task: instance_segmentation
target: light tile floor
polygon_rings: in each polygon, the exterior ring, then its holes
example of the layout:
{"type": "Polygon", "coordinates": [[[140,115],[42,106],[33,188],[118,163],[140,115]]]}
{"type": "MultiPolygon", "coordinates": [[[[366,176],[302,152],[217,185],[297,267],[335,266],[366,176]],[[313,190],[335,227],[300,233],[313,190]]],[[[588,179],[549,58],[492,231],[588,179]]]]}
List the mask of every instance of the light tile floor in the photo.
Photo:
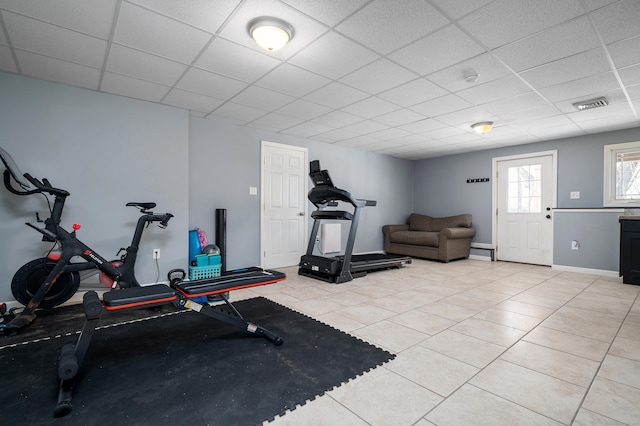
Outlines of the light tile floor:
{"type": "Polygon", "coordinates": [[[297,268],[282,268],[288,278],[283,283],[234,292],[234,299],[261,295],[396,354],[395,359],[270,422],[269,426],[292,425],[605,425],[640,425],[640,286],[625,285],[617,278],[557,271],[546,267],[500,262],[465,260],[445,264],[414,259],[413,263],[400,269],[373,273],[345,284],[335,285],[297,275],[297,268]]]}

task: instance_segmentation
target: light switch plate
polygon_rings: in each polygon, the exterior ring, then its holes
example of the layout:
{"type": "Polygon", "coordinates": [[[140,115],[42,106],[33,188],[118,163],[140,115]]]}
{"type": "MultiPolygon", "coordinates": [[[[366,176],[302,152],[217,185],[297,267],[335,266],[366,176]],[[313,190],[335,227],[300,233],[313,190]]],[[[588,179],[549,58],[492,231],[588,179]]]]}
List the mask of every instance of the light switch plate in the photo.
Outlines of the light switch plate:
{"type": "Polygon", "coordinates": [[[580,199],[580,191],[571,191],[570,194],[570,199],[580,199]]]}

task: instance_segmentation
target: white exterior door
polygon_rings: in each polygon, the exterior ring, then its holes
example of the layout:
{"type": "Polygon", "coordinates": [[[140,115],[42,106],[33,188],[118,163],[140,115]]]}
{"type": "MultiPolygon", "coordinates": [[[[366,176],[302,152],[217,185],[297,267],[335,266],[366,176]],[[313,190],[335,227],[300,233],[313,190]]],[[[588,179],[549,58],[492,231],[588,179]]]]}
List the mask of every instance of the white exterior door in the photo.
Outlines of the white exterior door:
{"type": "Polygon", "coordinates": [[[496,220],[495,226],[497,246],[496,255],[498,260],[545,265],[551,265],[553,261],[553,243],[552,210],[555,206],[556,198],[556,169],[555,152],[528,155],[527,157],[494,159],[494,170],[497,174],[495,191],[497,191],[496,220]]]}
{"type": "Polygon", "coordinates": [[[297,265],[302,255],[306,252],[307,238],[306,202],[307,188],[307,149],[298,147],[278,144],[262,141],[262,190],[261,241],[262,267],[266,269],[297,265]]]}

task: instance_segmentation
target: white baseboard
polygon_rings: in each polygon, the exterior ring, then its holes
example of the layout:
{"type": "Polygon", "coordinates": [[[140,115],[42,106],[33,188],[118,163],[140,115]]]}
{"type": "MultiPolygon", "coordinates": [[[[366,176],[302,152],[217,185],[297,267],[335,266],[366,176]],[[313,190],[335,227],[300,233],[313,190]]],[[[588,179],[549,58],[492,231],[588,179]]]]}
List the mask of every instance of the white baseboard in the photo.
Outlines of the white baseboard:
{"type": "Polygon", "coordinates": [[[476,260],[484,261],[488,261],[491,262],[491,258],[490,256],[472,255],[469,255],[469,259],[476,260]]]}
{"type": "MultiPolygon", "coordinates": [[[[586,268],[569,266],[565,265],[553,265],[550,267],[554,270],[579,273],[585,274],[596,275],[619,278],[619,272],[615,271],[595,269],[586,268]]],[[[620,277],[621,281],[623,279],[620,277]]]]}

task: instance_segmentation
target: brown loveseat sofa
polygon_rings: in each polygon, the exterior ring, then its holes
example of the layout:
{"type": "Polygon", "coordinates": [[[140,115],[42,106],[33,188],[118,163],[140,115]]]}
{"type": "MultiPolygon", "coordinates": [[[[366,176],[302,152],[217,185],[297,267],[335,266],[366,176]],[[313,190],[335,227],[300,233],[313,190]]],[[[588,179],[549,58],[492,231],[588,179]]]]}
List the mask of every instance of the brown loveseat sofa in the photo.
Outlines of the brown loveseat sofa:
{"type": "Polygon", "coordinates": [[[435,218],[428,216],[414,213],[409,216],[405,225],[385,225],[382,229],[384,236],[384,248],[386,253],[405,255],[415,257],[437,260],[444,262],[469,257],[471,240],[475,235],[475,231],[472,227],[472,214],[466,214],[447,217],[435,218]]]}

